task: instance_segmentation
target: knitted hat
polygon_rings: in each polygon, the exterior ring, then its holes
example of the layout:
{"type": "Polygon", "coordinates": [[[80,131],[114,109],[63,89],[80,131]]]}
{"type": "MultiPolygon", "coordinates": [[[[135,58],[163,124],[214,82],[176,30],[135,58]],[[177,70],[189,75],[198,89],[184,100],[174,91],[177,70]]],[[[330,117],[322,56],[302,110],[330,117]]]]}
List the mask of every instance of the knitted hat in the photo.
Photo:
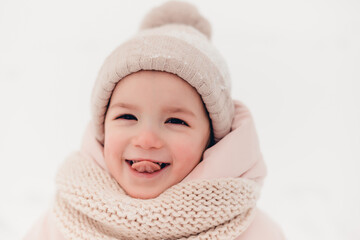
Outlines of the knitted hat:
{"type": "Polygon", "coordinates": [[[212,124],[215,143],[230,132],[234,109],[233,102],[230,95],[230,79],[226,64],[224,60],[210,41],[211,33],[211,27],[208,21],[200,15],[198,11],[193,5],[184,2],[170,1],[152,10],[144,19],[139,32],[135,36],[118,47],[107,57],[100,70],[92,94],[92,115],[96,130],[96,138],[100,143],[104,144],[104,121],[112,93],[117,83],[127,75],[143,70],[150,70],[163,71],[177,75],[195,88],[201,97],[209,114],[212,124]]]}

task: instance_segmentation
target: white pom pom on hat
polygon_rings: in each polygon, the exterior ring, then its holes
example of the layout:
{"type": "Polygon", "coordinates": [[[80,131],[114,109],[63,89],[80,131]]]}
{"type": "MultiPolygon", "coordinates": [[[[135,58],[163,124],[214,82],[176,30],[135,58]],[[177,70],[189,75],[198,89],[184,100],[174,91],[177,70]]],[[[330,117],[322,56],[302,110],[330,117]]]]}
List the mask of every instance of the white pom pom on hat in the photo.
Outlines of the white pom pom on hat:
{"type": "Polygon", "coordinates": [[[186,2],[176,1],[170,1],[156,8],[151,11],[145,16],[141,25],[139,29],[144,29],[153,28],[168,24],[182,24],[191,26],[200,31],[210,39],[211,37],[211,26],[208,20],[201,16],[197,9],[192,5],[186,2]]]}
{"type": "Polygon", "coordinates": [[[213,129],[214,141],[218,141],[230,132],[234,111],[234,107],[230,92],[231,88],[229,73],[225,61],[210,41],[211,33],[211,25],[204,17],[200,15],[196,7],[189,3],[177,1],[170,1],[150,11],[144,18],[139,31],[134,37],[117,47],[105,60],[100,70],[94,86],[91,98],[92,116],[96,131],[96,138],[102,145],[104,141],[104,123],[107,110],[113,90],[118,82],[127,75],[143,70],[165,71],[177,75],[195,88],[201,97],[209,114],[213,129]]]}

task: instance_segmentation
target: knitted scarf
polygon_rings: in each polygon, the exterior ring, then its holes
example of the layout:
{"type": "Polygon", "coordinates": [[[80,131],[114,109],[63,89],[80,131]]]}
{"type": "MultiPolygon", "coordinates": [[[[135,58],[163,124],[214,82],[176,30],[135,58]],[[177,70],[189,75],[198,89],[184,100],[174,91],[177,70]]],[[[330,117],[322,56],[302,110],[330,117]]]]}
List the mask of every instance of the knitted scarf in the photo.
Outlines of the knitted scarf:
{"type": "Polygon", "coordinates": [[[80,153],[71,154],[60,168],[56,178],[57,192],[54,211],[57,221],[57,226],[67,239],[104,239],[108,240],[123,239],[234,239],[246,229],[253,219],[255,213],[254,209],[259,193],[259,184],[255,181],[243,178],[233,178],[201,179],[178,183],[170,188],[154,199],[134,199],[127,195],[112,176],[94,161],[85,157],[80,153]]]}

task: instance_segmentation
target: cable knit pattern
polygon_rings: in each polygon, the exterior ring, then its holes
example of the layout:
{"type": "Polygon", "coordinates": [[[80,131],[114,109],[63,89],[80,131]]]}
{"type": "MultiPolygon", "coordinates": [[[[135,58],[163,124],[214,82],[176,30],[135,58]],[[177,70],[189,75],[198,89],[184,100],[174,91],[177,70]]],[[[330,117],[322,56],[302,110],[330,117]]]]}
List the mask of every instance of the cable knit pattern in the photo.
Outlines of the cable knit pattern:
{"type": "Polygon", "coordinates": [[[57,192],[54,211],[59,229],[67,239],[185,239],[234,239],[244,231],[252,221],[254,216],[254,208],[259,195],[259,184],[251,180],[240,178],[225,178],[205,180],[196,180],[188,182],[182,182],[173,186],[154,199],[135,199],[128,196],[114,179],[103,169],[94,162],[79,153],[74,153],[67,159],[58,172],[56,180],[57,192]]]}

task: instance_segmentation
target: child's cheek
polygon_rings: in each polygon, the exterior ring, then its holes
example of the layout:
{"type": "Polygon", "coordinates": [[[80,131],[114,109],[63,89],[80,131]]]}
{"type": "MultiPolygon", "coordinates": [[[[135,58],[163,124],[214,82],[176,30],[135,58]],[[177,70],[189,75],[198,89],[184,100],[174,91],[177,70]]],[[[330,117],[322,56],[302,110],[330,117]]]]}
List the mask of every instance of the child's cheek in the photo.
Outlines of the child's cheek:
{"type": "Polygon", "coordinates": [[[175,152],[177,161],[181,161],[181,163],[186,163],[187,165],[192,166],[196,165],[200,160],[201,156],[201,151],[197,148],[199,148],[197,145],[190,141],[190,142],[178,140],[174,150],[175,152]]]}
{"type": "Polygon", "coordinates": [[[105,156],[112,158],[116,157],[120,154],[121,150],[121,138],[117,136],[117,135],[113,133],[110,133],[106,135],[105,136],[104,150],[105,156]]]}

